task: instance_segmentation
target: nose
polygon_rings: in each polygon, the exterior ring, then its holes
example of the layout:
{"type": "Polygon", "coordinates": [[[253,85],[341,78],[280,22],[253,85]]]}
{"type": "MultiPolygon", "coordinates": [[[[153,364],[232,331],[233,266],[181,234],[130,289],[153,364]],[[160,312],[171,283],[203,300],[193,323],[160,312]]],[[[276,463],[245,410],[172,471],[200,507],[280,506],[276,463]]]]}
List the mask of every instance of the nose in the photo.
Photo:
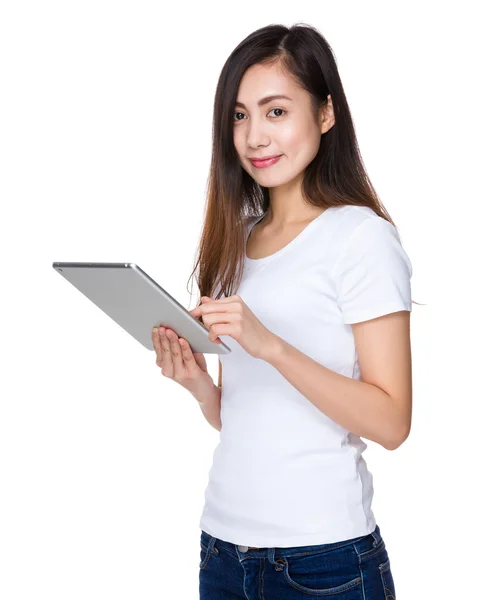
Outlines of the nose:
{"type": "Polygon", "coordinates": [[[264,125],[260,121],[256,121],[251,119],[250,123],[247,128],[247,144],[249,148],[256,149],[261,146],[265,146],[269,145],[270,140],[267,132],[264,125]]]}

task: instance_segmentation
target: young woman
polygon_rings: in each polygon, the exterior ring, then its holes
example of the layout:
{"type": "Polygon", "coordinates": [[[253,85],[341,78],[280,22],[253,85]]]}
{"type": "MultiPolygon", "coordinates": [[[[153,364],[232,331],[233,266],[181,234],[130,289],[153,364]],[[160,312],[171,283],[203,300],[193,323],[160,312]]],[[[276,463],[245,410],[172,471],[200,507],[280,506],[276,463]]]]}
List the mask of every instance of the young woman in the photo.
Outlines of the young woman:
{"type": "Polygon", "coordinates": [[[252,33],[232,52],[221,72],[215,96],[212,159],[206,217],[199,253],[201,304],[190,312],[209,328],[211,340],[224,339],[232,353],[221,356],[218,387],[208,374],[203,354],[193,354],[187,342],[168,329],[152,333],[159,367],[195,395],[208,422],[220,432],[220,441],[215,450],[201,520],[199,588],[201,600],[241,599],[292,600],[315,596],[344,600],[395,600],[395,588],[386,547],[372,510],[373,482],[362,453],[366,448],[362,436],[392,451],[402,444],[410,432],[412,400],[410,326],[412,267],[396,228],[378,198],[362,165],[351,117],[332,50],[321,34],[311,26],[298,24],[290,28],[273,24],[252,33]]]}

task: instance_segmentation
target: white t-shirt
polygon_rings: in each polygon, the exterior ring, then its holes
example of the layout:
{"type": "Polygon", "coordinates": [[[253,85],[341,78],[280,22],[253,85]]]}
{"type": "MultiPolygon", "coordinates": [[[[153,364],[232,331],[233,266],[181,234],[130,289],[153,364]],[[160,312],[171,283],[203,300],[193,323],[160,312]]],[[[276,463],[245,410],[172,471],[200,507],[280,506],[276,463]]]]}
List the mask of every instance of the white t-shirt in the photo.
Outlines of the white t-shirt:
{"type": "MultiPolygon", "coordinates": [[[[259,547],[286,547],[332,543],[372,533],[377,525],[371,507],[373,492],[372,476],[362,455],[367,446],[362,440],[326,416],[266,361],[252,357],[232,337],[220,335],[220,339],[232,349],[230,354],[220,355],[223,377],[222,385],[220,441],[214,452],[200,528],[216,538],[240,545],[259,547]]],[[[402,310],[411,311],[411,284],[412,266],[394,226],[367,207],[345,206],[329,207],[287,245],[270,256],[256,260],[247,258],[238,294],[261,322],[271,331],[327,368],[351,378],[361,380],[360,372],[351,324],[402,310]]],[[[262,217],[247,219],[246,239],[251,229],[262,217]]]]}

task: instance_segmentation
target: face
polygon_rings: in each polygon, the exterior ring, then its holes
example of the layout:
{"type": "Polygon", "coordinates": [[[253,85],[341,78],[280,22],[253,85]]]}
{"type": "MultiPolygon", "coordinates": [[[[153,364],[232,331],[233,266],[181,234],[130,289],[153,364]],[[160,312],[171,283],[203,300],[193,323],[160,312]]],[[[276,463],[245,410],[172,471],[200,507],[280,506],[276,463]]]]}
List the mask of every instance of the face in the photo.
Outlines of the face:
{"type": "Polygon", "coordinates": [[[320,113],[318,121],[314,118],[309,94],[282,71],[278,65],[269,66],[257,64],[247,69],[240,83],[233,119],[234,144],[242,167],[261,185],[267,187],[275,187],[291,181],[300,175],[316,156],[320,144],[321,134],[328,130],[334,122],[331,100],[329,95],[329,104],[324,113],[320,113]],[[267,167],[255,166],[249,158],[260,158],[281,155],[278,161],[267,167]],[[290,99],[275,99],[258,106],[259,101],[272,95],[284,95],[290,99]]]}

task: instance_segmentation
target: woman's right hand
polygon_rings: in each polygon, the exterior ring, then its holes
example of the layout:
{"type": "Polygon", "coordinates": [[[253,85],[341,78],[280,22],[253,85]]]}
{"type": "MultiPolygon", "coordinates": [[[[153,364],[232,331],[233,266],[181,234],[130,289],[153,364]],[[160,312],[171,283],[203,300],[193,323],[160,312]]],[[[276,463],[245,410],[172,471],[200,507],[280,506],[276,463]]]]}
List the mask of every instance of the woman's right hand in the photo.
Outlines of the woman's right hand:
{"type": "Polygon", "coordinates": [[[208,384],[214,383],[207,369],[207,364],[203,353],[192,352],[190,345],[184,338],[179,338],[173,330],[163,327],[153,328],[152,335],[152,340],[156,355],[156,365],[160,367],[163,375],[174,380],[186,389],[192,393],[208,384]]]}

